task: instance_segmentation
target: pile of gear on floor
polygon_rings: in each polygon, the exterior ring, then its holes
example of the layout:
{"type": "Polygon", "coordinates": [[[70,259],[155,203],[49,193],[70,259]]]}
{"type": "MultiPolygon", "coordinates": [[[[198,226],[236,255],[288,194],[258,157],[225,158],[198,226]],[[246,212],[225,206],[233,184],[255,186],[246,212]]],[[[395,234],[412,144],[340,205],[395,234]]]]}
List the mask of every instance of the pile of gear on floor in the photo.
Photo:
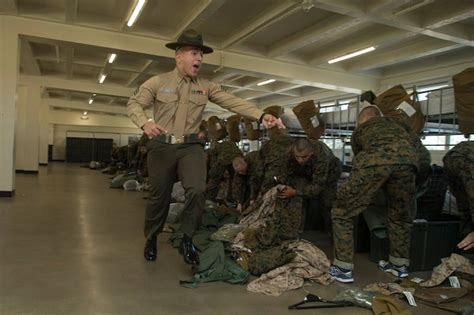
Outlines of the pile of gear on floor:
{"type": "MultiPolygon", "coordinates": [[[[193,267],[194,277],[179,282],[182,287],[195,288],[201,283],[215,281],[223,281],[234,284],[245,284],[248,291],[277,297],[286,291],[300,288],[314,283],[325,286],[333,282],[328,272],[330,261],[324,252],[311,242],[299,238],[288,239],[285,220],[285,209],[277,197],[278,185],[269,191],[253,205],[240,214],[231,208],[207,201],[201,224],[193,238],[193,242],[200,252],[200,264],[193,267]]],[[[330,299],[323,298],[315,294],[309,294],[300,302],[289,306],[289,309],[348,307],[360,307],[372,309],[375,314],[412,314],[408,305],[415,306],[419,303],[461,314],[474,314],[474,265],[469,259],[457,254],[453,254],[449,257],[442,259],[442,263],[434,268],[430,279],[411,278],[399,279],[391,283],[372,283],[361,289],[353,285],[342,287],[334,298],[330,299]]],[[[170,242],[174,247],[178,247],[183,236],[179,225],[180,208],[178,203],[172,205],[168,218],[167,231],[171,233],[170,242]]],[[[311,290],[318,288],[312,285],[311,290]]]]}

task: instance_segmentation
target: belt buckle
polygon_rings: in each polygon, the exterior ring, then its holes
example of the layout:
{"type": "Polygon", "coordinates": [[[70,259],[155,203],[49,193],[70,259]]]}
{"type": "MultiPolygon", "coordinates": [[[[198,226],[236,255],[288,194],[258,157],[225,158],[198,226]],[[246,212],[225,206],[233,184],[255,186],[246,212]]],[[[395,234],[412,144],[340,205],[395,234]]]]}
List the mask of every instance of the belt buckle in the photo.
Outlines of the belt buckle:
{"type": "Polygon", "coordinates": [[[178,137],[176,138],[175,136],[175,143],[178,144],[182,143],[183,141],[183,137],[178,137]]]}

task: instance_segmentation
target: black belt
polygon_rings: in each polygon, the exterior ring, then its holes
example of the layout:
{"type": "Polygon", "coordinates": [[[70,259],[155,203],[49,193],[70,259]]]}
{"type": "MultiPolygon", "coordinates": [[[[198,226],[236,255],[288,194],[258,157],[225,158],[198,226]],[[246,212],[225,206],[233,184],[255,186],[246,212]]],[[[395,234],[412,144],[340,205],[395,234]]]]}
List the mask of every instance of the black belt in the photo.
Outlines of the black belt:
{"type": "Polygon", "coordinates": [[[193,143],[197,143],[204,144],[205,142],[206,141],[198,137],[198,134],[188,134],[181,137],[177,137],[172,134],[160,134],[162,135],[155,136],[150,139],[161,143],[172,144],[193,143]]]}

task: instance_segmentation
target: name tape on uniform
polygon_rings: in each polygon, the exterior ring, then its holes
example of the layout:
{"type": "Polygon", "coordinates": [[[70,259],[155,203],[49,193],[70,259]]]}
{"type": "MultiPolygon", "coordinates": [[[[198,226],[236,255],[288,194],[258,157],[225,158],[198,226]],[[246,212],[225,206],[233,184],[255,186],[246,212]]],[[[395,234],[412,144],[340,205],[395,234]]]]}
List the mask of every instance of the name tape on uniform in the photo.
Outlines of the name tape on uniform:
{"type": "Polygon", "coordinates": [[[312,117],[311,118],[311,122],[313,127],[316,128],[320,125],[319,120],[317,115],[316,115],[312,117]]]}
{"type": "Polygon", "coordinates": [[[406,102],[404,100],[398,107],[397,109],[404,111],[407,115],[409,117],[413,116],[416,112],[415,108],[406,102]]]}

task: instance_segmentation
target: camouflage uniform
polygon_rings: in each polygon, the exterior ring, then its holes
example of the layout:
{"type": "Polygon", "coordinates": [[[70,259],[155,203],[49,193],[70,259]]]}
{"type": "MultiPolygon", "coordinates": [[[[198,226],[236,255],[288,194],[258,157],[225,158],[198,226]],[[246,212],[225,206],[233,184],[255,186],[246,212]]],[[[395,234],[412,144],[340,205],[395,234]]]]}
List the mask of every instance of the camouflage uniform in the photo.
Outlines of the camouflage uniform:
{"type": "Polygon", "coordinates": [[[312,144],[314,152],[306,164],[302,166],[296,161],[293,154],[289,153],[288,161],[283,176],[283,183],[295,188],[298,196],[305,198],[319,198],[322,204],[322,214],[327,228],[331,229],[330,216],[330,212],[337,188],[337,183],[341,173],[341,165],[339,159],[334,156],[330,148],[325,144],[316,140],[310,140],[312,144]]]}
{"type": "Polygon", "coordinates": [[[451,193],[455,196],[459,212],[461,215],[462,220],[461,235],[465,236],[474,230],[474,141],[465,141],[458,144],[449,151],[443,158],[444,170],[447,177],[451,193]]]}
{"type": "Polygon", "coordinates": [[[276,130],[271,136],[270,140],[263,145],[259,152],[259,161],[256,173],[255,179],[252,183],[252,191],[255,195],[251,195],[251,199],[256,199],[258,194],[262,195],[264,194],[278,183],[281,183],[280,179],[284,171],[288,151],[294,140],[289,136],[285,134],[276,133],[276,130]],[[275,182],[274,176],[279,181],[275,182]]]}
{"type": "Polygon", "coordinates": [[[231,185],[234,172],[232,165],[233,159],[238,156],[242,156],[242,153],[235,143],[229,140],[218,143],[216,143],[215,147],[211,150],[209,158],[210,162],[210,167],[208,176],[207,191],[207,199],[211,200],[215,200],[219,191],[220,185],[226,171],[227,171],[230,177],[230,183],[228,188],[228,192],[232,191],[231,190],[231,185]]]}
{"type": "Polygon", "coordinates": [[[365,210],[379,189],[383,188],[387,191],[388,207],[388,229],[390,244],[390,261],[396,265],[409,265],[409,252],[412,223],[411,209],[415,195],[415,175],[418,165],[418,158],[412,144],[411,136],[401,125],[390,118],[384,117],[375,117],[356,128],[352,136],[352,148],[355,155],[352,172],[349,178],[338,189],[335,205],[332,210],[333,230],[335,253],[334,265],[347,269],[353,269],[353,218],[365,210]]]}
{"type": "Polygon", "coordinates": [[[247,171],[245,175],[235,173],[233,180],[232,187],[232,192],[234,201],[241,204],[244,210],[248,205],[250,200],[250,196],[256,194],[251,192],[252,187],[254,190],[255,188],[251,183],[253,179],[251,178],[254,176],[258,161],[259,155],[258,151],[254,151],[247,154],[244,158],[247,165],[247,171]]]}
{"type": "Polygon", "coordinates": [[[255,275],[259,275],[282,265],[290,261],[294,256],[288,252],[287,246],[289,241],[298,239],[299,235],[299,229],[302,217],[302,198],[297,196],[287,199],[276,198],[275,208],[266,224],[261,226],[255,230],[249,230],[245,240],[246,244],[253,244],[252,253],[249,260],[249,271],[255,275]]]}

